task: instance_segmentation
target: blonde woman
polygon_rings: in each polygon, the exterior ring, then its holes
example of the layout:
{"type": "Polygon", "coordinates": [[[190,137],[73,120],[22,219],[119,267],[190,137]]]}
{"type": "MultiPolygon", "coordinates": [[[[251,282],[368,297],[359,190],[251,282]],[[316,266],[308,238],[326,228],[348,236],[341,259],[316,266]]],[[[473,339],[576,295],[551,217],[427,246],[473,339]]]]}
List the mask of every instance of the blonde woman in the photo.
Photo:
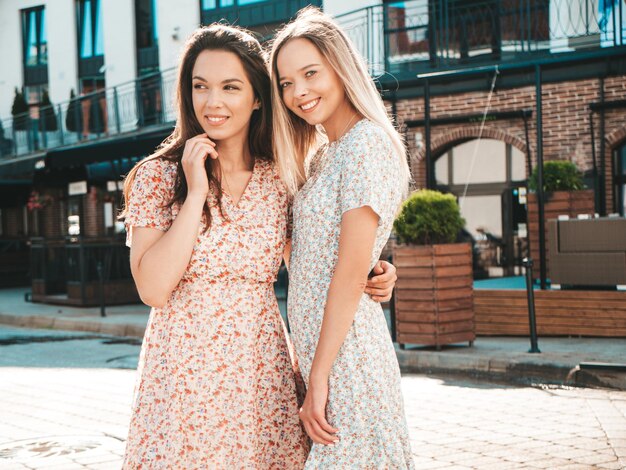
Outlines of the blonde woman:
{"type": "Polygon", "coordinates": [[[409,174],[403,142],[392,124],[364,62],[346,36],[330,18],[313,8],[307,8],[278,34],[272,47],[271,60],[275,149],[281,174],[289,189],[295,196],[293,207],[294,226],[290,259],[290,293],[288,310],[293,342],[308,390],[299,416],[314,443],[304,468],[406,469],[413,465],[400,387],[400,371],[381,306],[364,295],[367,278],[389,236],[394,216],[408,184],[409,174]],[[323,127],[324,137],[317,131],[323,127]]]}

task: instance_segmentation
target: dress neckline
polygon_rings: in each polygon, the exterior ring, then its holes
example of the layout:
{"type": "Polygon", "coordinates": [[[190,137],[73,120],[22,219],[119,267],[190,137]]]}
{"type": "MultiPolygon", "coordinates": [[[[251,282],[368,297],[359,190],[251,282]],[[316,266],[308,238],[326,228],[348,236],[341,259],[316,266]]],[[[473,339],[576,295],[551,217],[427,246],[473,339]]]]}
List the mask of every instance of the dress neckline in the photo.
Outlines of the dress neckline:
{"type": "Polygon", "coordinates": [[[232,196],[222,187],[222,192],[223,198],[228,199],[231,205],[236,209],[240,208],[243,201],[248,199],[248,195],[251,187],[254,183],[256,179],[256,175],[258,172],[258,159],[255,157],[254,161],[251,175],[239,199],[235,202],[232,196]]]}
{"type": "Polygon", "coordinates": [[[367,121],[367,118],[364,117],[355,122],[355,123],[351,128],[337,139],[331,142],[327,142],[327,144],[328,148],[335,147],[340,143],[358,127],[363,121],[367,121]]]}

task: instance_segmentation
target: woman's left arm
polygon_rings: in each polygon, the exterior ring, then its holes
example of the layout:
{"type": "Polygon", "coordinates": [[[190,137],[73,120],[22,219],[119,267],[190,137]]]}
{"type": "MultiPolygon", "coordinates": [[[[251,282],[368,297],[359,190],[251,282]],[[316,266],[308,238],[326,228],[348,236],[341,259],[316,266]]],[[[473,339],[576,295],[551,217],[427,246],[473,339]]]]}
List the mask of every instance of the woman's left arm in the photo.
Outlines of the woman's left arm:
{"type": "Polygon", "coordinates": [[[307,431],[315,443],[328,444],[337,441],[334,435],[337,431],[327,423],[325,416],[328,388],[328,379],[332,366],[353,322],[358,306],[366,287],[371,257],[375,241],[378,224],[378,215],[368,205],[345,212],[342,217],[338,261],[329,288],[321,330],[310,374],[307,394],[300,415],[307,431]]]}

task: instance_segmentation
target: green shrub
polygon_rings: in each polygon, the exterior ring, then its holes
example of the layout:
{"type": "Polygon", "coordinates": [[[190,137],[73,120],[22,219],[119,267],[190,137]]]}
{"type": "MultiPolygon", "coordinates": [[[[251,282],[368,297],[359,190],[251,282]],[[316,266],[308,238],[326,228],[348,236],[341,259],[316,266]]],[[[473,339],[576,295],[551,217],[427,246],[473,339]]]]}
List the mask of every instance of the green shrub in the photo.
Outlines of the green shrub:
{"type": "Polygon", "coordinates": [[[83,124],[82,123],[82,109],[81,104],[79,99],[76,99],[75,94],[73,88],[70,94],[70,100],[66,112],[65,122],[67,131],[72,132],[81,132],[83,124]]]}
{"type": "Polygon", "coordinates": [[[56,115],[55,110],[50,100],[48,92],[45,90],[43,93],[42,100],[40,106],[40,115],[39,122],[41,131],[57,131],[58,128],[56,115]]]}
{"type": "MultiPolygon", "coordinates": [[[[556,160],[554,161],[546,161],[543,165],[543,190],[546,192],[579,190],[584,188],[584,185],[581,172],[577,168],[573,162],[556,160]]],[[[537,168],[535,168],[529,180],[529,189],[533,191],[537,190],[537,168]]]]}
{"type": "Polygon", "coordinates": [[[454,195],[431,190],[420,190],[411,194],[409,198],[403,203],[400,214],[394,222],[394,230],[400,242],[404,243],[421,245],[454,243],[459,233],[465,224],[465,220],[460,216],[460,209],[454,195]]]}
{"type": "Polygon", "coordinates": [[[13,126],[14,130],[27,130],[30,119],[28,114],[29,108],[28,104],[25,99],[23,89],[20,93],[16,86],[15,91],[15,95],[13,105],[12,103],[11,113],[13,117],[13,126]]]}

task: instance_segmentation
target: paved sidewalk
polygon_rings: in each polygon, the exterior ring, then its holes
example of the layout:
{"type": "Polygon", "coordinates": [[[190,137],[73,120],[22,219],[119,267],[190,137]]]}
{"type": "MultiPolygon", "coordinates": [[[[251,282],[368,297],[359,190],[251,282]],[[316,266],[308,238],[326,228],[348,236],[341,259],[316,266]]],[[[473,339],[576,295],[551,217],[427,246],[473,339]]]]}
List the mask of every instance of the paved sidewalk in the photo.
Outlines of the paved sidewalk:
{"type": "MultiPolygon", "coordinates": [[[[514,337],[479,337],[471,348],[466,343],[457,346],[445,347],[440,351],[430,348],[417,346],[397,351],[401,369],[406,373],[449,373],[526,384],[536,382],[605,387],[626,390],[626,372],[607,371],[576,370],[578,365],[584,362],[622,364],[626,363],[626,338],[539,338],[540,355],[527,353],[530,345],[528,338],[514,337]]],[[[100,317],[99,308],[81,308],[50,305],[26,302],[24,296],[28,289],[0,289],[0,324],[27,327],[79,331],[142,338],[150,309],[142,305],[131,305],[106,307],[106,317],[100,317]]]]}
{"type": "MultiPolygon", "coordinates": [[[[553,470],[624,469],[626,465],[626,392],[560,387],[520,387],[459,379],[406,375],[401,378],[406,414],[416,470],[501,470],[546,469],[553,470]]],[[[17,368],[0,368],[0,468],[8,470],[117,470],[121,467],[130,414],[132,392],[136,377],[134,370],[119,370],[21,367],[17,368]]]]}

